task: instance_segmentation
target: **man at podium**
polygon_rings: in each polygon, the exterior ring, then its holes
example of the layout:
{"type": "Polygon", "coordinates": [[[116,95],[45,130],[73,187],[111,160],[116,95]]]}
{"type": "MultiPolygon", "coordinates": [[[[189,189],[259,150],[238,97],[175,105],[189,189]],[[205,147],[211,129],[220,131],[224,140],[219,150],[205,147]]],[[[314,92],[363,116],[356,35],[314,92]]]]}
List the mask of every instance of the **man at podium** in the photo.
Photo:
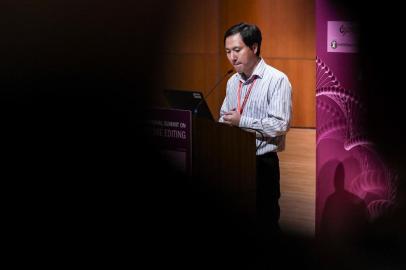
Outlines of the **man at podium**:
{"type": "Polygon", "coordinates": [[[280,180],[278,152],[284,150],[285,144],[285,135],[289,129],[291,117],[291,83],[285,74],[266,63],[260,55],[262,37],[260,29],[255,25],[243,23],[239,23],[228,29],[224,35],[224,40],[226,55],[236,72],[227,82],[226,95],[220,111],[220,122],[256,132],[256,163],[257,215],[259,234],[267,239],[278,235],[280,210],[278,201],[280,197],[280,180]]]}

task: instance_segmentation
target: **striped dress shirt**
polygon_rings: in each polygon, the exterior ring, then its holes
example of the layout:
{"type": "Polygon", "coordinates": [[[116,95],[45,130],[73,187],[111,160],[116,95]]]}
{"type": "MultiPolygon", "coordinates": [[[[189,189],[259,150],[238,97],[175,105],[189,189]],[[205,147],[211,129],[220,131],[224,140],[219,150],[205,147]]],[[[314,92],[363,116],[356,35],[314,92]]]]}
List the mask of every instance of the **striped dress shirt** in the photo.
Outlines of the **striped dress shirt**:
{"type": "Polygon", "coordinates": [[[223,118],[225,113],[237,108],[237,92],[241,81],[241,103],[242,103],[252,83],[255,82],[245,106],[240,119],[239,126],[240,127],[249,131],[256,131],[256,140],[257,150],[256,155],[262,155],[269,152],[276,152],[284,150],[285,146],[285,136],[290,126],[292,108],[291,101],[291,94],[292,90],[291,85],[286,75],[280,71],[268,65],[262,58],[255,68],[251,76],[245,81],[240,74],[236,73],[227,82],[226,96],[221,108],[219,122],[224,122],[223,118]]]}

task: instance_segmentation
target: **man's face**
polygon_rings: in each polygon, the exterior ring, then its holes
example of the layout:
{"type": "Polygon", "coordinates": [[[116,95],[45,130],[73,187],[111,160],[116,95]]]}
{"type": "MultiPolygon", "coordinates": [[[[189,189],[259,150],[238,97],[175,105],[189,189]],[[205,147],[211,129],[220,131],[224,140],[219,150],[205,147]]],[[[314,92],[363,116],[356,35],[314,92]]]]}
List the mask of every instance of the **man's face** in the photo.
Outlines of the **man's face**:
{"type": "Polygon", "coordinates": [[[244,43],[240,34],[241,33],[237,33],[237,34],[227,37],[225,41],[225,49],[228,59],[238,73],[243,74],[248,78],[252,73],[259,58],[256,56],[257,48],[257,44],[254,44],[251,49],[244,43]]]}

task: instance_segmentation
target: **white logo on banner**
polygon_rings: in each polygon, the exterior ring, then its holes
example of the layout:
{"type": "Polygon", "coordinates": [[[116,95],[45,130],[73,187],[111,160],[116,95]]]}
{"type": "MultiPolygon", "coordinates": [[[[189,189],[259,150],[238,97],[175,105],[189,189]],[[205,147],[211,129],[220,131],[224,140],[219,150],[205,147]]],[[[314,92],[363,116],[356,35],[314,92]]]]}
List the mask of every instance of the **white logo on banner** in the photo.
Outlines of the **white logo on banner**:
{"type": "Polygon", "coordinates": [[[327,34],[327,52],[353,53],[358,52],[358,26],[356,23],[348,21],[328,21],[327,34]]]}

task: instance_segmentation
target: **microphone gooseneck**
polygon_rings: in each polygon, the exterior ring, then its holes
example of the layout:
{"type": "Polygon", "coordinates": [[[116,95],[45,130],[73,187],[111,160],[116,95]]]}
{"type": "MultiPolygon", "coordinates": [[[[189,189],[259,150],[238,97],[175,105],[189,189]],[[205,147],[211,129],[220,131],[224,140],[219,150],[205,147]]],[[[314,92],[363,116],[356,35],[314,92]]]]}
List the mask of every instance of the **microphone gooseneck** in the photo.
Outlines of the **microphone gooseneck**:
{"type": "Polygon", "coordinates": [[[204,96],[205,97],[201,99],[195,108],[193,113],[196,114],[198,113],[198,110],[200,106],[203,102],[203,101],[209,97],[218,86],[229,74],[233,73],[234,70],[233,69],[229,69],[225,74],[214,86],[208,93],[208,94],[204,96]]]}

